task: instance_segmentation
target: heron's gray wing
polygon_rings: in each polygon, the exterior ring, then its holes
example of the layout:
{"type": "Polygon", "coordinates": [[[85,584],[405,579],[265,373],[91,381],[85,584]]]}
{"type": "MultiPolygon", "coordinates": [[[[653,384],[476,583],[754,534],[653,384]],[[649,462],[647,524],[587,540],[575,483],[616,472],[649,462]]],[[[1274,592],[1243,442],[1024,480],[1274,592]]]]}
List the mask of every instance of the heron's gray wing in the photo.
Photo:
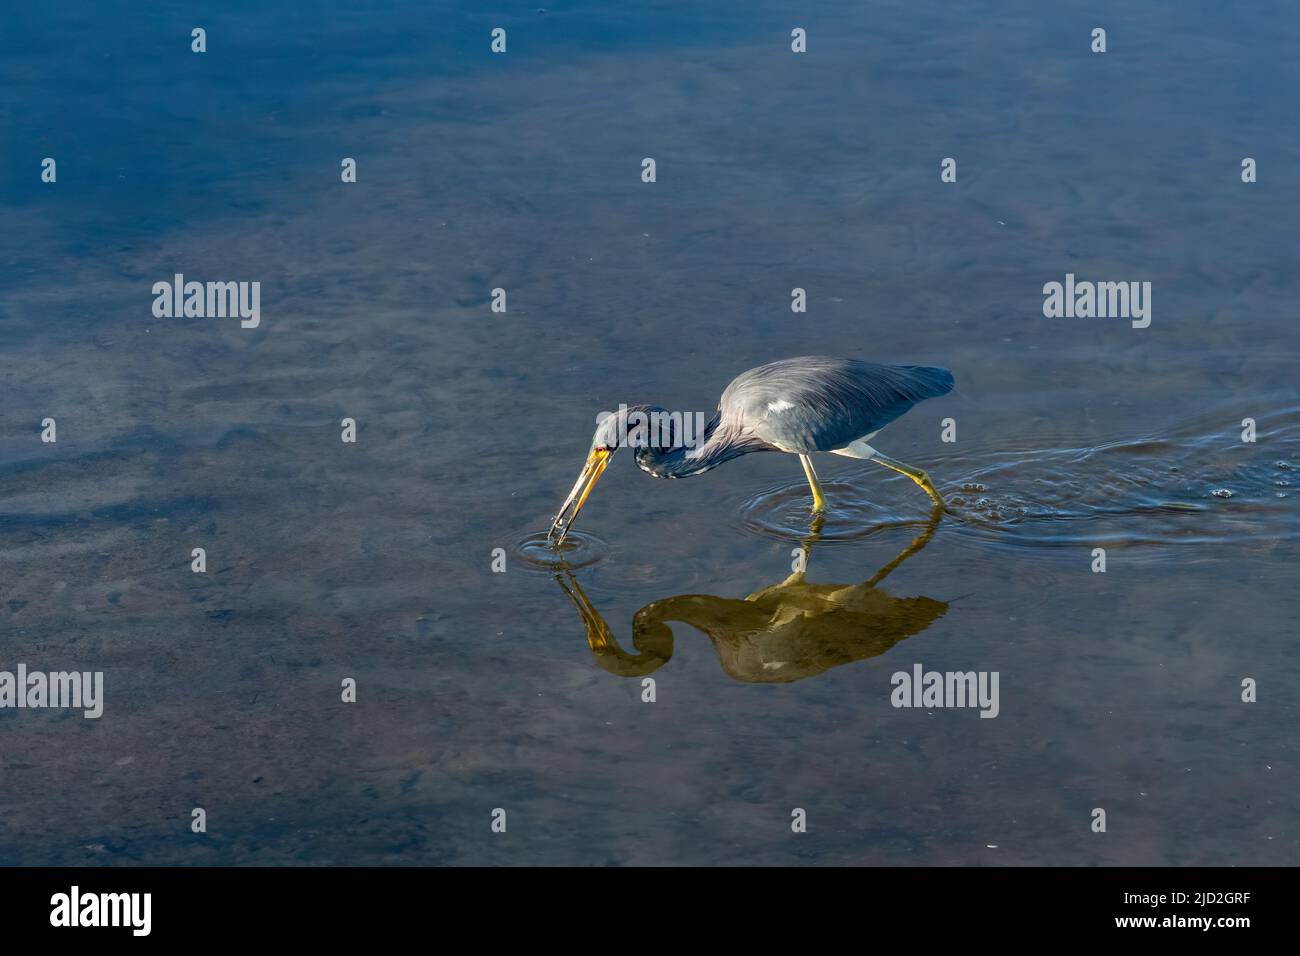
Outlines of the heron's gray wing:
{"type": "Polygon", "coordinates": [[[719,407],[722,419],[783,450],[798,453],[835,450],[884,427],[922,400],[949,392],[954,382],[950,371],[939,367],[881,365],[853,360],[814,356],[789,359],[756,368],[740,375],[725,389],[719,407]]]}

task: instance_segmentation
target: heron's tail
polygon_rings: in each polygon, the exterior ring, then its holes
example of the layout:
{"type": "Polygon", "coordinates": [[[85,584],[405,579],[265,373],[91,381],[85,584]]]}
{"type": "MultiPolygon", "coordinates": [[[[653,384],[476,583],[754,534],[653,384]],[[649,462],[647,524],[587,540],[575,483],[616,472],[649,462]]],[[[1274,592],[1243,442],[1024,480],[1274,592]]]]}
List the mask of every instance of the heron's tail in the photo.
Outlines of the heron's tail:
{"type": "Polygon", "coordinates": [[[954,378],[950,370],[940,367],[916,366],[896,366],[895,368],[907,378],[908,392],[918,400],[941,396],[951,391],[954,385],[954,378]]]}

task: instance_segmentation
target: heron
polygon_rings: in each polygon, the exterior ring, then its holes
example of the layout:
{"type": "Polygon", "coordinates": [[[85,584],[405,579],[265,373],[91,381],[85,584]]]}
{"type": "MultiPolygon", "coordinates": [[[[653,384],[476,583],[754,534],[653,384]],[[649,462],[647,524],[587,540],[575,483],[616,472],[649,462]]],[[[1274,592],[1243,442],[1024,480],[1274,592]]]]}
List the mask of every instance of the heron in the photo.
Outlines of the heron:
{"type": "Polygon", "coordinates": [[[696,441],[686,442],[683,417],[653,405],[622,406],[598,422],[582,471],[549,528],[548,541],[557,548],[564,541],[595,486],[620,446],[635,447],[635,462],[644,471],[657,478],[680,478],[703,474],[728,461],[751,452],[774,451],[798,455],[812,493],[814,514],[825,514],[828,505],[810,455],[825,452],[873,462],[911,478],[941,510],[942,499],[925,471],[888,457],[869,444],[876,434],[920,401],[950,392],[954,381],[950,370],[938,367],[877,364],[851,359],[806,355],[765,364],[738,375],[723,391],[717,410],[696,441]]]}

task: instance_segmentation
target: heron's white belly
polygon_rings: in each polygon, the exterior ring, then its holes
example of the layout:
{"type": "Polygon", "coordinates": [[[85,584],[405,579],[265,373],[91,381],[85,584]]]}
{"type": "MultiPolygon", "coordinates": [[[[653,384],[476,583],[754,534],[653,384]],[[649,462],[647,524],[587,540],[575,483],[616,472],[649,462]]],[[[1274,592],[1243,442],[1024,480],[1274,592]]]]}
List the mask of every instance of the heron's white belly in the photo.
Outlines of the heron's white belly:
{"type": "Polygon", "coordinates": [[[857,459],[872,459],[879,453],[867,442],[878,432],[873,432],[858,439],[839,449],[833,449],[830,453],[857,459]]]}

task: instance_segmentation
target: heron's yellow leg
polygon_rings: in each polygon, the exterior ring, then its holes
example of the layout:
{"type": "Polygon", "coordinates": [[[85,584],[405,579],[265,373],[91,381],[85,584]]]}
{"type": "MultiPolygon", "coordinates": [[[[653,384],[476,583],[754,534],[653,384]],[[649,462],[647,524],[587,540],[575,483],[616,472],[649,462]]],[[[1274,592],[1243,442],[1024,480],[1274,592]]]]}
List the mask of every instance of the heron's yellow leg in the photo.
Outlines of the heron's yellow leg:
{"type": "Polygon", "coordinates": [[[944,502],[925,472],[901,462],[877,453],[871,460],[908,477],[921,487],[938,507],[944,507],[944,502]]]}
{"type": "Polygon", "coordinates": [[[800,459],[813,494],[814,512],[824,512],[826,508],[826,503],[823,492],[810,459],[807,455],[800,454],[800,459]]]}

